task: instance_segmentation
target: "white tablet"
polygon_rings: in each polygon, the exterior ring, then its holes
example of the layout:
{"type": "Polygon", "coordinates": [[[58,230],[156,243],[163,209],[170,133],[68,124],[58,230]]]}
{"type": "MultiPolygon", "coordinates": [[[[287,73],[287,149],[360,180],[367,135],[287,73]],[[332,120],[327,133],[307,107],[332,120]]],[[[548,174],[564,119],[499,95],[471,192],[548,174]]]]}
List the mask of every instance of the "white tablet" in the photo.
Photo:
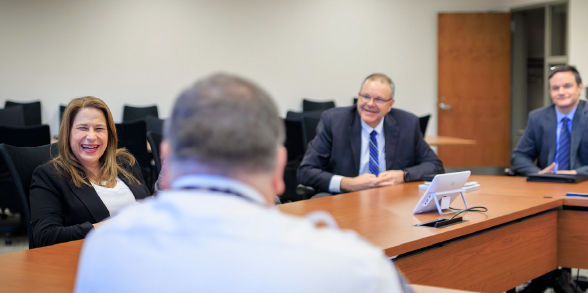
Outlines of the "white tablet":
{"type": "Polygon", "coordinates": [[[436,175],[417,204],[413,212],[414,214],[438,210],[440,214],[444,214],[441,210],[448,209],[450,204],[463,190],[464,185],[469,177],[471,172],[469,171],[464,171],[462,172],[448,173],[436,175]]]}

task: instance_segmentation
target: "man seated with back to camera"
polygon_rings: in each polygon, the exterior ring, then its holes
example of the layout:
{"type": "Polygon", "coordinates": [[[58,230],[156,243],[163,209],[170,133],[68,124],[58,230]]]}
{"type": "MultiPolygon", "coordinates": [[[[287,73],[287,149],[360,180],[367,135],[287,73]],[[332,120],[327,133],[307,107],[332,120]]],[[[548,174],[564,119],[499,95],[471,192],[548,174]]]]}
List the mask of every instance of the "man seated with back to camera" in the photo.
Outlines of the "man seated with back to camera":
{"type": "MultiPolygon", "coordinates": [[[[369,292],[404,292],[404,286],[392,263],[386,258],[381,249],[371,245],[351,231],[342,231],[335,227],[316,228],[313,221],[283,214],[274,205],[274,196],[284,191],[283,172],[287,157],[284,146],[284,127],[273,101],[265,91],[249,81],[231,75],[219,74],[204,79],[182,93],[176,101],[166,127],[162,153],[167,170],[164,174],[171,183],[170,188],[160,192],[155,198],[126,209],[89,235],[82,248],[75,292],[369,292]]],[[[335,221],[324,213],[321,220],[329,224],[335,221]]]]}
{"type": "Polygon", "coordinates": [[[394,84],[388,76],[380,73],[374,73],[365,78],[358,94],[357,106],[342,107],[326,110],[321,116],[315,138],[309,143],[304,157],[298,169],[298,180],[301,184],[312,187],[318,192],[331,193],[351,192],[370,188],[421,180],[426,175],[444,172],[442,163],[423,138],[420,128],[418,117],[405,111],[392,108],[394,101],[394,84]]]}

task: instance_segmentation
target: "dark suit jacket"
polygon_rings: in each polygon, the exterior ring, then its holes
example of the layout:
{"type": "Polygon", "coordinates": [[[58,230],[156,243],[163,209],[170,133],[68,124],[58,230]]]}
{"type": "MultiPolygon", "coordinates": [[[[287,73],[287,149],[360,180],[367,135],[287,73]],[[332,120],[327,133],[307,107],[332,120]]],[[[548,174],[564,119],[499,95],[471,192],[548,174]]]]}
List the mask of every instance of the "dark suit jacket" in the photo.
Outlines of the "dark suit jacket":
{"type": "MultiPolygon", "coordinates": [[[[529,115],[528,123],[523,136],[512,154],[511,161],[511,166],[513,171],[520,174],[525,175],[533,174],[538,172],[549,165],[554,162],[556,147],[556,137],[557,119],[554,105],[532,111],[529,115]]],[[[573,117],[570,147],[570,168],[577,171],[580,175],[588,175],[588,106],[586,102],[581,100],[573,117]]]]}
{"type": "MultiPolygon", "coordinates": [[[[84,185],[79,188],[75,187],[70,176],[63,172],[58,172],[51,161],[37,167],[33,172],[30,193],[31,223],[34,247],[45,246],[84,238],[93,227],[93,223],[99,222],[110,216],[109,212],[97,194],[93,187],[84,185]]],[[[133,167],[121,165],[143,184],[139,185],[131,182],[122,176],[118,176],[129,187],[136,199],[141,199],[150,195],[149,191],[143,180],[140,167],[137,162],[133,167]]]]}
{"type": "MultiPolygon", "coordinates": [[[[323,112],[319,123],[316,136],[309,144],[304,157],[298,170],[298,181],[302,184],[313,187],[318,191],[327,192],[332,175],[341,175],[347,177],[354,177],[359,175],[361,144],[361,119],[355,106],[350,106],[331,109],[323,112]]],[[[384,118],[383,130],[385,137],[386,170],[404,170],[406,174],[405,179],[409,181],[421,180],[424,175],[440,173],[444,171],[442,163],[424,140],[420,130],[418,118],[414,115],[404,111],[393,108],[384,118]]]]}

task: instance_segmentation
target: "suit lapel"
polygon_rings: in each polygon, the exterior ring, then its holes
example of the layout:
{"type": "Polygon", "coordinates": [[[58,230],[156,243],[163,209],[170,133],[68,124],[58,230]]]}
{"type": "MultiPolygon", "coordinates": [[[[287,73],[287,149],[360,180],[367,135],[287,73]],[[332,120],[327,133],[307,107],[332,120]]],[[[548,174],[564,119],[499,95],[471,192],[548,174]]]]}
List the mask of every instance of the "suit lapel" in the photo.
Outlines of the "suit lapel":
{"type": "Polygon", "coordinates": [[[398,124],[395,118],[389,113],[389,114],[384,117],[384,125],[383,130],[385,141],[384,149],[385,153],[386,161],[386,171],[393,166],[393,162],[394,158],[393,154],[396,152],[397,142],[393,139],[399,137],[399,129],[398,124]]]}
{"type": "Polygon", "coordinates": [[[588,108],[585,107],[585,101],[580,101],[576,110],[574,117],[573,116],[572,131],[570,149],[570,169],[575,169],[578,167],[575,163],[577,158],[576,157],[581,139],[582,133],[584,127],[580,126],[585,123],[584,118],[588,116],[586,112],[588,108]]]}
{"type": "Polygon", "coordinates": [[[361,119],[357,111],[353,111],[354,113],[353,118],[350,125],[348,130],[349,136],[349,142],[351,146],[353,160],[354,166],[354,172],[357,173],[359,172],[359,168],[361,147],[361,119]]]}
{"type": "Polygon", "coordinates": [[[68,182],[70,189],[75,196],[84,204],[93,218],[94,222],[98,222],[110,216],[107,208],[99,197],[95,190],[92,186],[88,186],[84,185],[80,188],[75,187],[72,181],[68,182]]]}
{"type": "Polygon", "coordinates": [[[557,124],[555,110],[554,106],[552,106],[545,116],[544,125],[545,129],[546,129],[545,145],[549,146],[547,162],[550,164],[554,161],[555,157],[556,141],[556,132],[557,124]]]}

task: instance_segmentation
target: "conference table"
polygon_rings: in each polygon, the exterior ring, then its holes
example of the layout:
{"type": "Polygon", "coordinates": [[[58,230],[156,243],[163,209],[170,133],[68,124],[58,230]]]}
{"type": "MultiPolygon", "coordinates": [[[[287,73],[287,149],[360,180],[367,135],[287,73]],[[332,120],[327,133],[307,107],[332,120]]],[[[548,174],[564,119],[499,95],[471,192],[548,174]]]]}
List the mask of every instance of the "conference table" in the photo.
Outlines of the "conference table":
{"type": "MultiPolygon", "coordinates": [[[[463,214],[464,222],[442,228],[421,227],[416,224],[441,217],[436,213],[411,214],[423,191],[418,189],[419,182],[415,182],[296,202],[280,205],[279,209],[288,214],[303,216],[314,211],[325,210],[332,214],[340,228],[354,230],[368,241],[381,248],[385,254],[392,258],[397,267],[414,286],[415,292],[454,292],[458,290],[493,292],[504,291],[550,271],[558,266],[588,268],[588,258],[583,251],[588,251],[588,199],[579,197],[565,197],[566,192],[588,192],[588,181],[574,184],[526,182],[524,177],[471,176],[470,180],[479,181],[480,189],[467,192],[465,196],[468,206],[485,206],[489,210],[484,213],[468,212],[463,214]]],[[[0,287],[8,292],[72,292],[80,250],[83,244],[81,240],[45,247],[0,255],[0,287]]],[[[457,200],[451,205],[458,208],[464,205],[457,200]]]]}
{"type": "MultiPolygon", "coordinates": [[[[567,192],[588,193],[588,181],[574,184],[529,182],[524,177],[490,176],[470,176],[470,179],[480,184],[480,189],[466,193],[465,198],[468,206],[483,206],[489,209],[484,213],[468,212],[463,215],[465,222],[441,228],[420,227],[414,225],[441,217],[436,213],[411,214],[423,191],[418,189],[419,182],[410,183],[300,202],[281,205],[280,209],[286,213],[301,215],[318,210],[325,210],[331,213],[341,228],[354,230],[394,259],[396,265],[411,283],[482,292],[499,292],[507,290],[559,267],[588,268],[588,199],[579,197],[566,197],[567,192]]],[[[457,200],[452,205],[458,208],[464,205],[457,200]]]]}
{"type": "Polygon", "coordinates": [[[461,138],[457,137],[441,136],[427,136],[423,139],[431,146],[450,146],[471,145],[475,145],[476,141],[472,139],[461,138]]]}

